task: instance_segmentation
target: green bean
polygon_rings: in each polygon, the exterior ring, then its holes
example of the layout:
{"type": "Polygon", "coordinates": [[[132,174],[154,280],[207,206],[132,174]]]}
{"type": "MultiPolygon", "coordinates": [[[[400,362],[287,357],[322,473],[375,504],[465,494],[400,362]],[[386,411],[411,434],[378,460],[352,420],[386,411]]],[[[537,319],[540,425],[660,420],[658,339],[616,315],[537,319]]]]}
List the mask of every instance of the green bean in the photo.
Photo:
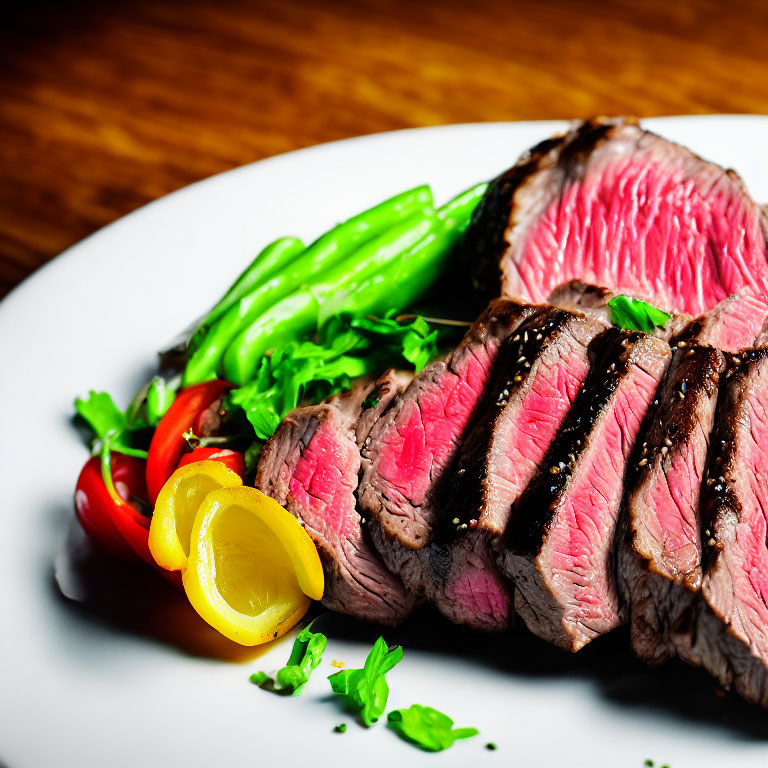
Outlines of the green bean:
{"type": "Polygon", "coordinates": [[[319,307],[318,301],[310,290],[305,289],[297,292],[281,300],[261,316],[246,330],[242,343],[247,345],[251,354],[249,358],[255,361],[253,368],[243,368],[243,361],[238,355],[230,355],[231,346],[223,358],[223,372],[226,379],[238,385],[243,385],[248,381],[262,357],[271,350],[302,336],[310,329],[316,327],[319,307]]]}
{"type": "MultiPolygon", "coordinates": [[[[426,211],[410,217],[362,246],[351,256],[331,268],[319,279],[306,286],[306,290],[314,294],[319,308],[337,292],[353,290],[362,282],[385,269],[387,264],[399,259],[403,253],[425,238],[431,231],[443,223],[433,212],[426,211]]],[[[226,378],[235,383],[247,382],[255,373],[266,346],[275,346],[266,339],[265,317],[271,318],[270,311],[257,318],[234,338],[228,346],[223,357],[224,371],[226,378]]],[[[312,331],[314,326],[308,325],[302,333],[312,331]]]]}
{"type": "Polygon", "coordinates": [[[201,329],[209,327],[234,304],[269,278],[306,248],[299,238],[291,237],[283,237],[269,244],[260,252],[234,282],[222,298],[209,313],[201,324],[201,329]]]}
{"type": "Polygon", "coordinates": [[[429,187],[423,186],[402,193],[344,222],[319,238],[281,271],[234,304],[213,324],[192,354],[184,372],[184,386],[214,378],[226,348],[231,345],[233,339],[276,303],[304,285],[312,282],[314,277],[353,254],[359,246],[385,232],[399,221],[418,212],[432,211],[432,196],[429,187]]]}
{"type": "Polygon", "coordinates": [[[399,257],[386,272],[372,277],[360,284],[348,286],[329,301],[320,306],[319,325],[334,315],[350,313],[359,314],[383,314],[392,309],[404,309],[423,296],[444,271],[454,249],[467,227],[473,212],[488,185],[480,184],[460,194],[436,211],[443,224],[432,230],[428,235],[399,257]]]}
{"type": "Polygon", "coordinates": [[[460,226],[464,229],[468,226],[471,216],[488,187],[488,183],[481,183],[461,193],[439,208],[437,212],[440,217],[446,219],[456,219],[460,226]]]}

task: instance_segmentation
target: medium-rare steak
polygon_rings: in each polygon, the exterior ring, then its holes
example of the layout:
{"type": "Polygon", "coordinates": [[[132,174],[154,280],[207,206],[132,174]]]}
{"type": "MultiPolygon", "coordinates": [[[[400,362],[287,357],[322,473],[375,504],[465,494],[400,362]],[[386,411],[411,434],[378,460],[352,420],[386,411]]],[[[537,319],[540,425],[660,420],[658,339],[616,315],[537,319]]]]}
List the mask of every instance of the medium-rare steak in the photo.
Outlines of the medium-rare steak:
{"type": "Polygon", "coordinates": [[[536,311],[533,306],[510,300],[494,300],[473,325],[458,346],[447,359],[430,364],[419,373],[402,395],[398,396],[371,429],[362,450],[363,470],[358,492],[359,503],[372,538],[388,567],[402,577],[408,589],[415,592],[423,589],[423,570],[416,553],[430,541],[438,515],[435,499],[436,488],[453,459],[487,386],[502,341],[513,333],[520,323],[536,311]]]}
{"type": "Polygon", "coordinates": [[[318,549],[325,576],[325,592],[322,602],[328,608],[363,620],[392,625],[401,622],[414,606],[415,596],[405,591],[402,581],[387,570],[378,554],[365,538],[355,498],[361,460],[355,427],[368,402],[371,409],[385,406],[398,389],[398,376],[391,372],[384,375],[378,384],[358,388],[327,403],[294,409],[284,420],[261,452],[255,486],[287,508],[302,523],[318,549]]]}
{"type": "Polygon", "coordinates": [[[646,413],[672,353],[668,344],[654,336],[609,328],[590,345],[591,371],[537,475],[514,505],[504,539],[505,549],[499,560],[503,572],[515,581],[515,608],[535,634],[573,652],[622,621],[613,569],[612,544],[623,491],[625,466],[646,413]]]}
{"type": "Polygon", "coordinates": [[[563,136],[543,143],[526,153],[517,164],[492,183],[473,216],[464,253],[475,284],[487,294],[507,295],[536,302],[545,301],[556,286],[575,279],[634,296],[649,297],[650,303],[696,316],[745,286],[753,288],[758,296],[768,296],[768,265],[766,261],[765,213],[751,199],[738,175],[705,161],[683,148],[624,120],[584,122],[563,136]]]}
{"type": "Polygon", "coordinates": [[[670,365],[646,421],[643,443],[630,464],[626,484],[626,514],[622,516],[617,537],[618,579],[623,600],[629,612],[633,650],[640,658],[655,664],[665,661],[675,653],[672,639],[675,627],[683,620],[701,584],[700,493],[717,399],[718,384],[726,363],[722,350],[734,352],[753,343],[760,334],[768,316],[768,306],[746,290],[723,301],[709,312],[691,323],[679,340],[670,365]]]}
{"type": "Polygon", "coordinates": [[[504,342],[483,404],[473,428],[463,443],[452,479],[445,484],[446,513],[433,543],[423,551],[428,568],[427,595],[450,620],[486,631],[503,631],[508,625],[511,603],[509,586],[497,569],[495,546],[505,530],[511,506],[534,475],[585,380],[589,369],[587,346],[606,326],[596,319],[546,306],[527,320],[504,342]]]}
{"type": "Polygon", "coordinates": [[[690,631],[681,630],[675,640],[681,655],[689,662],[703,666],[726,687],[732,686],[749,701],[768,706],[768,554],[766,547],[766,516],[768,512],[768,349],[753,349],[731,356],[721,386],[706,482],[702,491],[703,571],[702,587],[690,631]]]}

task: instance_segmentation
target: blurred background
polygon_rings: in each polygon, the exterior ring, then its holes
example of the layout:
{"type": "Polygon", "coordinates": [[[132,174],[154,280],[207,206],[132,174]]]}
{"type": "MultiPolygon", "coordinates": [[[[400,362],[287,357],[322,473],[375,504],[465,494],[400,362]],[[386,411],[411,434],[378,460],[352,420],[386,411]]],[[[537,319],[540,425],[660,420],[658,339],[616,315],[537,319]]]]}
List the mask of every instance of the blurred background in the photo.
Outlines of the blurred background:
{"type": "Polygon", "coordinates": [[[42,2],[30,0],[0,14],[0,298],[42,263],[93,231],[153,199],[206,176],[282,152],[360,134],[444,123],[586,117],[598,114],[760,113],[768,111],[768,4],[763,0],[720,2],[713,0],[422,0],[220,0],[216,2],[77,2],[42,2]]]}

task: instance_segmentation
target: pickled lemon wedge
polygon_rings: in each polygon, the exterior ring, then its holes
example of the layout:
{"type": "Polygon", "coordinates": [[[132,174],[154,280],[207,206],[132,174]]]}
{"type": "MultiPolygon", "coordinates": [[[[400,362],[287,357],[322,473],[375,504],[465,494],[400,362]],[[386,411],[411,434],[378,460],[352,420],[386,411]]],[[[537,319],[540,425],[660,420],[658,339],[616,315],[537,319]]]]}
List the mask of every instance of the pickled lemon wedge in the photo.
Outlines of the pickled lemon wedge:
{"type": "Polygon", "coordinates": [[[176,470],[163,487],[157,498],[149,532],[149,549],[156,562],[165,569],[175,571],[183,570],[186,566],[190,547],[190,538],[195,518],[204,499],[212,491],[223,488],[242,486],[242,480],[238,474],[217,461],[202,461],[186,465],[176,470]]]}
{"type": "Polygon", "coordinates": [[[243,645],[254,645],[266,642],[285,634],[307,612],[312,599],[318,600],[323,596],[324,582],[322,567],[315,545],[296,519],[274,500],[251,487],[230,487],[208,492],[199,509],[192,526],[187,566],[182,575],[184,588],[192,605],[204,620],[228,638],[243,645]]]}

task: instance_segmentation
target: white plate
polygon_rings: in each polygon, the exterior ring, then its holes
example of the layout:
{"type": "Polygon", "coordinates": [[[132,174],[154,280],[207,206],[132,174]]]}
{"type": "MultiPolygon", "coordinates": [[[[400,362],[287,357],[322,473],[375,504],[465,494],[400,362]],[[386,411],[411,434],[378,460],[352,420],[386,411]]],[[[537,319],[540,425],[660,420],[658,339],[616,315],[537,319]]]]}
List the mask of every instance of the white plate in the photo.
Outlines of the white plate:
{"type": "MultiPolygon", "coordinates": [[[[339,220],[395,192],[426,181],[433,185],[438,200],[508,167],[521,151],[560,128],[561,123],[517,123],[441,127],[377,135],[300,151],[223,174],[166,197],[96,233],[41,270],[0,303],[0,329],[2,426],[0,452],[0,758],[10,768],[50,766],[205,766],[358,764],[391,768],[392,763],[458,765],[471,761],[522,766],[641,766],[646,758],[678,768],[731,765],[763,767],[768,759],[764,713],[716,696],[705,673],[680,667],[654,673],[632,660],[621,633],[594,643],[573,658],[524,636],[494,641],[450,630],[427,615],[419,628],[404,635],[405,659],[391,674],[391,708],[423,703],[445,710],[461,725],[477,725],[482,734],[433,758],[403,743],[381,723],[365,732],[327,700],[331,658],[360,663],[372,633],[355,634],[345,622],[325,622],[333,636],[325,660],[302,697],[283,699],[259,690],[247,681],[252,670],[275,668],[286,659],[291,641],[279,643],[260,659],[236,663],[211,657],[211,636],[193,619],[186,644],[161,637],[163,622],[152,627],[105,619],[60,598],[53,581],[53,559],[72,515],[71,493],[86,451],[69,422],[73,397],[92,388],[108,390],[125,403],[153,365],[154,353],[207,308],[259,246],[284,233],[312,238],[339,220]],[[343,719],[351,725],[345,735],[333,734],[332,727],[343,719]],[[498,753],[484,751],[486,741],[498,743],[498,753]]],[[[648,120],[644,124],[743,174],[757,200],[768,200],[768,118],[717,116],[648,120]]],[[[160,599],[147,597],[147,611],[185,613],[158,588],[160,599]]],[[[118,611],[136,611],[118,591],[112,601],[118,611]]]]}

